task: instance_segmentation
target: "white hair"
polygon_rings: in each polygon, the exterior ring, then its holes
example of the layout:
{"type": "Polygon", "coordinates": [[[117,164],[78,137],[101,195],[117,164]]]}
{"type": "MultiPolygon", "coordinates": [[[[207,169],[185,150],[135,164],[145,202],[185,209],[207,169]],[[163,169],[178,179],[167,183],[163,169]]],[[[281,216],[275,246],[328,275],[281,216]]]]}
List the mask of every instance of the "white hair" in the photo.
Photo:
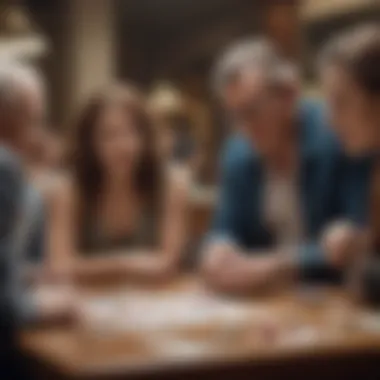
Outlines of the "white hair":
{"type": "Polygon", "coordinates": [[[272,44],[264,38],[251,39],[253,38],[237,42],[225,50],[217,62],[214,70],[213,83],[214,91],[219,95],[221,95],[226,86],[240,73],[244,70],[253,67],[259,68],[268,79],[276,83],[281,82],[296,81],[297,75],[297,71],[292,63],[283,58],[276,50],[272,44]]]}
{"type": "Polygon", "coordinates": [[[34,67],[15,61],[0,61],[0,106],[8,105],[18,101],[23,91],[31,89],[34,91],[43,92],[43,83],[42,78],[39,73],[34,67]]]}

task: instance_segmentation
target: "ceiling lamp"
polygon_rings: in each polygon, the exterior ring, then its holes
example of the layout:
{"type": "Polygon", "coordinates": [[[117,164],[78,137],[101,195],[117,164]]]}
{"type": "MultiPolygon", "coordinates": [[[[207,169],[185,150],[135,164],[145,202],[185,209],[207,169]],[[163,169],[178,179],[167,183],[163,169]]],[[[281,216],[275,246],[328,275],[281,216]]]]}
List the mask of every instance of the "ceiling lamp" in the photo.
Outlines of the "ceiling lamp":
{"type": "Polygon", "coordinates": [[[47,44],[45,38],[36,30],[29,17],[28,11],[18,1],[2,0],[2,4],[0,6],[0,58],[13,59],[34,59],[43,56],[47,51],[47,44]]]}

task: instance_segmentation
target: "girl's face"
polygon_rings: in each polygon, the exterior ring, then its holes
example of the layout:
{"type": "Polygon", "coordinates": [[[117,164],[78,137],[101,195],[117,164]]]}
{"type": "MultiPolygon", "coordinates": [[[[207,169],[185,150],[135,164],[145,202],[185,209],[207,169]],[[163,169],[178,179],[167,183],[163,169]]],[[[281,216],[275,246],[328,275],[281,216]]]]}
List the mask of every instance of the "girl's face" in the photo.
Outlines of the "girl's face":
{"type": "Polygon", "coordinates": [[[136,164],[140,158],[143,147],[142,139],[133,117],[129,114],[120,106],[110,106],[103,111],[100,117],[96,130],[94,138],[95,152],[104,170],[111,175],[123,175],[131,170],[136,164]]]}
{"type": "Polygon", "coordinates": [[[378,146],[379,141],[378,132],[380,120],[379,106],[379,102],[367,95],[348,74],[345,70],[337,66],[331,66],[324,69],[322,73],[322,81],[328,104],[331,121],[346,150],[349,154],[356,155],[364,154],[369,152],[378,146]]]}

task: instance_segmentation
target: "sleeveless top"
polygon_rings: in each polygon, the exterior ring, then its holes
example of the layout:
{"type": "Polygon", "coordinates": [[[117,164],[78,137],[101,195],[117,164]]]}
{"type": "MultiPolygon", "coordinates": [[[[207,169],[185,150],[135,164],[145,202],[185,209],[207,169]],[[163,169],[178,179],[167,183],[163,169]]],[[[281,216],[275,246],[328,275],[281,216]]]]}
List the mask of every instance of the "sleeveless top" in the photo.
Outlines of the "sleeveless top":
{"type": "Polygon", "coordinates": [[[80,237],[80,248],[83,254],[87,256],[91,256],[103,253],[108,250],[119,249],[125,249],[145,247],[154,247],[157,242],[156,220],[157,221],[156,213],[149,209],[145,209],[142,214],[134,231],[120,236],[110,236],[103,228],[97,217],[91,217],[91,215],[85,215],[84,222],[80,237]]]}
{"type": "MultiPolygon", "coordinates": [[[[153,202],[143,207],[141,215],[133,232],[117,237],[111,236],[105,231],[98,218],[89,212],[84,217],[83,224],[79,236],[79,247],[82,253],[86,256],[92,256],[104,253],[108,250],[126,249],[127,254],[129,249],[142,248],[154,248],[159,242],[159,223],[161,207],[161,202],[153,202]]],[[[167,175],[177,177],[182,173],[183,169],[178,170],[178,165],[168,165],[164,168],[167,175]]]]}

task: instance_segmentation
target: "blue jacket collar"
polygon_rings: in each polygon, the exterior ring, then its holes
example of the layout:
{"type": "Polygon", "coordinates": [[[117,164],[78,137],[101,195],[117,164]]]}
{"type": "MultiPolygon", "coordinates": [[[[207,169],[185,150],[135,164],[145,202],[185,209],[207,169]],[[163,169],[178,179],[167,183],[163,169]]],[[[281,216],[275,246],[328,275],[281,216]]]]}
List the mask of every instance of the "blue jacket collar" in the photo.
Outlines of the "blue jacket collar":
{"type": "MultiPolygon", "coordinates": [[[[324,140],[327,134],[331,135],[331,131],[327,128],[327,124],[325,119],[325,112],[323,112],[323,107],[318,102],[302,99],[297,105],[295,125],[298,135],[298,143],[301,159],[307,159],[319,153],[318,152],[321,148],[321,140],[324,140]],[[325,126],[321,128],[321,122],[325,126]]],[[[242,149],[249,151],[250,156],[255,160],[260,159],[260,155],[253,142],[247,140],[241,133],[237,133],[242,141],[242,149]]]]}

